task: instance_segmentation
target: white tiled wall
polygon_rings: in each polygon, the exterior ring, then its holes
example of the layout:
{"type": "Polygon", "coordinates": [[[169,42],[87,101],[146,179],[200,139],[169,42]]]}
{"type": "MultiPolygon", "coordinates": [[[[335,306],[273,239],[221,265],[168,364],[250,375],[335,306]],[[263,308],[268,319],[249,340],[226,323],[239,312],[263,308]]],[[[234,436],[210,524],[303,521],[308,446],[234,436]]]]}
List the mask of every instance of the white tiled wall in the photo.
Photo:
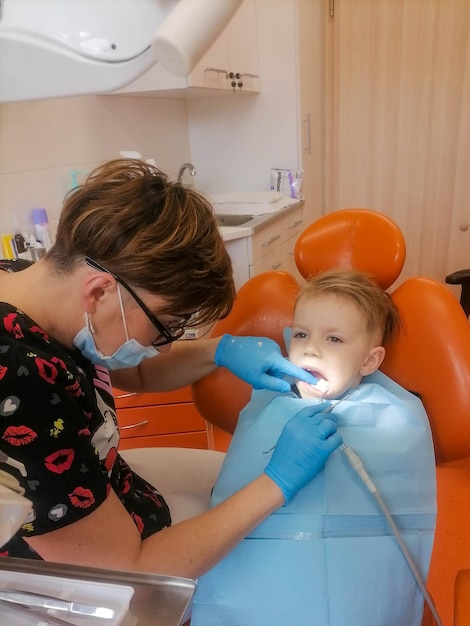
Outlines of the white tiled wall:
{"type": "Polygon", "coordinates": [[[174,180],[180,164],[191,159],[185,101],[181,99],[169,100],[114,96],[87,96],[85,97],[5,104],[0,104],[0,233],[18,229],[32,232],[30,212],[33,207],[46,207],[51,222],[57,219],[64,195],[71,185],[71,170],[85,172],[101,162],[119,156],[119,150],[131,150],[140,152],[144,158],[154,158],[157,165],[174,180]]]}

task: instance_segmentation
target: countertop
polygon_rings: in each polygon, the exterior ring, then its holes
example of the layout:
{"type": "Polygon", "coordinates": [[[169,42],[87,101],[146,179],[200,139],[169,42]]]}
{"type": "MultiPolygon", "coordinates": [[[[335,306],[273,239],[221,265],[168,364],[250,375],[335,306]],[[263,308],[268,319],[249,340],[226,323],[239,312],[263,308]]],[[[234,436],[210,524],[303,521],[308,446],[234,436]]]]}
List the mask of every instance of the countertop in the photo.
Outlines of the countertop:
{"type": "Polygon", "coordinates": [[[229,241],[251,236],[263,228],[294,211],[305,204],[303,199],[299,199],[299,201],[273,213],[268,213],[254,217],[248,222],[240,226],[235,226],[231,227],[225,226],[220,226],[219,229],[224,241],[229,241]]]}

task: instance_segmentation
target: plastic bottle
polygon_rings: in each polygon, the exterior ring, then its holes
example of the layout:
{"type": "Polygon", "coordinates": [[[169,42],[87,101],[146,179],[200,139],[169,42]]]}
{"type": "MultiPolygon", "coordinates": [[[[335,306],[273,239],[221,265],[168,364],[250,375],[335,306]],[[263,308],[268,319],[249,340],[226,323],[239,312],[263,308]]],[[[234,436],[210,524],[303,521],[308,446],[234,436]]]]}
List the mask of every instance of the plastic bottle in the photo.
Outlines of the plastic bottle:
{"type": "Polygon", "coordinates": [[[52,246],[52,241],[49,223],[46,208],[36,208],[32,210],[32,216],[36,234],[36,238],[41,242],[47,252],[52,246]]]}
{"type": "Polygon", "coordinates": [[[31,254],[32,261],[35,262],[39,260],[45,256],[46,252],[45,247],[32,236],[30,236],[29,246],[31,254]]]}

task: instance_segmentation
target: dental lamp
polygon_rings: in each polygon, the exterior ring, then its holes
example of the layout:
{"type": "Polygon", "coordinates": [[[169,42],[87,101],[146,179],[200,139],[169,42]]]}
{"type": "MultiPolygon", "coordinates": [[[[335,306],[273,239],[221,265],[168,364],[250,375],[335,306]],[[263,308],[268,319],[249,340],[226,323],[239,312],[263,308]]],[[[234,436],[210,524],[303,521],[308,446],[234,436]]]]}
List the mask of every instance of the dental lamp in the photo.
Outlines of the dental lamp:
{"type": "Polygon", "coordinates": [[[158,61],[169,71],[179,76],[187,75],[231,19],[242,0],[0,0],[0,102],[6,102],[103,93],[116,90],[130,83],[158,61]]]}

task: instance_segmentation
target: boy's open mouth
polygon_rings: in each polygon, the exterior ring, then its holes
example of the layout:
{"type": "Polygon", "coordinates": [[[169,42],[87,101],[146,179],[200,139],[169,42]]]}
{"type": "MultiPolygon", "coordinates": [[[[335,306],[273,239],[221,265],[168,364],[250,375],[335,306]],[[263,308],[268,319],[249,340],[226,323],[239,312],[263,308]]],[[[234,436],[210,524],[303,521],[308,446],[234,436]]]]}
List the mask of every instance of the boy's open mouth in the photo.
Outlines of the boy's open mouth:
{"type": "Polygon", "coordinates": [[[317,371],[306,368],[303,369],[316,378],[318,382],[310,386],[314,387],[323,393],[327,392],[329,388],[329,384],[325,377],[319,372],[317,371]]]}

